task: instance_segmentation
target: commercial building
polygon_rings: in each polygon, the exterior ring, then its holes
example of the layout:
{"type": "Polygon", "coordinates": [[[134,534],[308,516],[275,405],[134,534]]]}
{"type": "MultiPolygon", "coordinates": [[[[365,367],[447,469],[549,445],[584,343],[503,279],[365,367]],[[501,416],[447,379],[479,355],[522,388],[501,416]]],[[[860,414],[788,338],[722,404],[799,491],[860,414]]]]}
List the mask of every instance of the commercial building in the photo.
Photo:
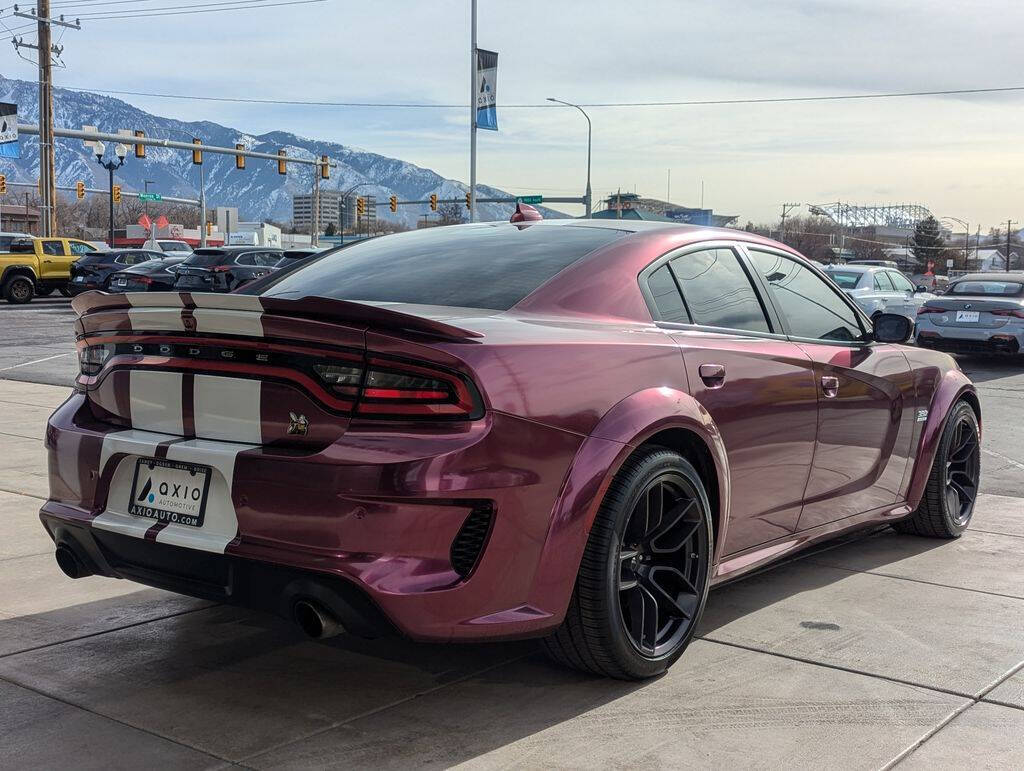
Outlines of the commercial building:
{"type": "MultiPolygon", "coordinates": [[[[368,223],[372,231],[377,218],[375,196],[362,196],[366,201],[366,214],[357,224],[357,195],[344,196],[339,190],[321,190],[319,194],[319,220],[321,231],[327,228],[328,224],[333,223],[336,228],[343,228],[347,233],[365,229],[368,223]]],[[[295,228],[311,228],[313,207],[312,194],[293,195],[293,208],[292,222],[295,228]]]]}
{"type": "Polygon", "coordinates": [[[605,208],[593,214],[594,218],[605,219],[640,219],[665,221],[705,226],[724,227],[731,225],[736,221],[738,215],[727,215],[715,214],[712,209],[686,207],[657,199],[642,197],[635,193],[615,193],[604,200],[605,208]]]}

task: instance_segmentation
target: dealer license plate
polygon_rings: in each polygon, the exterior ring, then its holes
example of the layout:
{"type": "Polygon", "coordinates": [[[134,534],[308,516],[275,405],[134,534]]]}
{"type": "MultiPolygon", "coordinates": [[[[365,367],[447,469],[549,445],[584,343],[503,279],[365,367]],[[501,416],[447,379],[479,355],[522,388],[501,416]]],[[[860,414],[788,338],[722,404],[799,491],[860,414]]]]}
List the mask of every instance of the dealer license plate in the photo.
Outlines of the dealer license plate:
{"type": "Polygon", "coordinates": [[[979,318],[980,312],[976,311],[957,311],[956,320],[958,322],[978,322],[979,318]]]}
{"type": "Polygon", "coordinates": [[[141,458],[137,460],[128,511],[131,515],[150,518],[159,522],[197,527],[202,527],[210,481],[210,468],[205,466],[153,458],[141,458]]]}

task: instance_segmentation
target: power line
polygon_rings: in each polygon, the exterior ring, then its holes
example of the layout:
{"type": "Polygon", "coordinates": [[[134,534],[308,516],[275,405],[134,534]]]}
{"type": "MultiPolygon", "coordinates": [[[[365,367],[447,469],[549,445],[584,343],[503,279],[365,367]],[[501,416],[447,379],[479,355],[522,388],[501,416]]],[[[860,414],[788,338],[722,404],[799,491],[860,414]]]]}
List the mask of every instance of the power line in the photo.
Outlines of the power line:
{"type": "MultiPolygon", "coordinates": [[[[101,19],[134,18],[152,16],[179,15],[168,13],[155,13],[162,11],[176,11],[182,14],[191,13],[209,12],[195,9],[210,9],[221,6],[234,6],[230,8],[220,8],[216,10],[230,10],[247,9],[255,7],[269,7],[264,4],[265,0],[226,0],[218,2],[171,6],[160,6],[153,8],[139,8],[137,13],[133,11],[128,13],[122,10],[100,12],[92,14],[82,14],[77,18],[86,19],[101,19]]],[[[268,5],[275,6],[303,4],[318,2],[324,2],[327,0],[289,0],[268,5]]]]}
{"type": "MultiPolygon", "coordinates": [[[[874,94],[736,99],[645,102],[580,103],[580,106],[593,108],[693,106],[710,106],[858,100],[1023,92],[1024,86],[901,92],[874,94]]],[[[305,100],[273,99],[146,92],[74,87],[64,86],[70,90],[106,94],[200,101],[330,107],[446,109],[465,109],[468,105],[449,103],[344,102],[305,100]]],[[[515,108],[551,108],[556,106],[549,103],[502,104],[502,109],[515,108]]],[[[294,0],[271,5],[286,5],[326,1],[322,0],[294,0]]]]}

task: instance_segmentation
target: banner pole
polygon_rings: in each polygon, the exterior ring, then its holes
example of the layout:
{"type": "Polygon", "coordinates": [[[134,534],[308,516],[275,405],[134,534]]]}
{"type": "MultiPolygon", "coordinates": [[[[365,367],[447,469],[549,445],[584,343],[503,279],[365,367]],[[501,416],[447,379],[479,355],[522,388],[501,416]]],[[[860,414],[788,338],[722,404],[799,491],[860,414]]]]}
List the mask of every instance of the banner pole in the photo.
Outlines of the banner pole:
{"type": "Polygon", "coordinates": [[[477,0],[471,0],[471,67],[470,90],[470,127],[471,131],[470,148],[470,164],[469,199],[470,205],[469,222],[476,222],[476,153],[477,127],[476,123],[477,107],[476,83],[477,77],[476,72],[478,64],[477,43],[477,0]]]}

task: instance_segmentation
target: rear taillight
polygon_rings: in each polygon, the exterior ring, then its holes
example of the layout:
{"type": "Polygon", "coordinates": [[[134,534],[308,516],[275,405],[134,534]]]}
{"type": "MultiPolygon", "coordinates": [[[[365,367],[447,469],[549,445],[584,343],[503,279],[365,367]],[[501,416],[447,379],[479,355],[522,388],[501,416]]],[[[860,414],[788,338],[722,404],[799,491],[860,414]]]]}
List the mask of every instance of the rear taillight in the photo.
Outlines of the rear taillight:
{"type": "Polygon", "coordinates": [[[219,265],[212,268],[212,272],[217,273],[222,273],[231,270],[232,265],[219,265]]]}
{"type": "Polygon", "coordinates": [[[1024,310],[1018,309],[1008,309],[1004,310],[995,310],[991,311],[992,316],[1011,317],[1024,319],[1024,310]]]}
{"type": "Polygon", "coordinates": [[[942,309],[923,306],[917,310],[917,315],[931,314],[934,313],[941,313],[945,312],[942,309]]]}
{"type": "Polygon", "coordinates": [[[91,376],[96,374],[101,370],[103,365],[114,351],[113,346],[109,345],[95,345],[83,348],[79,350],[80,371],[84,375],[91,376]]]}
{"type": "Polygon", "coordinates": [[[313,365],[314,371],[329,389],[338,394],[356,397],[355,415],[379,418],[408,418],[475,419],[482,415],[481,401],[473,385],[457,374],[426,365],[409,363],[371,357],[366,363],[343,364],[335,362],[321,362],[313,365]]]}

